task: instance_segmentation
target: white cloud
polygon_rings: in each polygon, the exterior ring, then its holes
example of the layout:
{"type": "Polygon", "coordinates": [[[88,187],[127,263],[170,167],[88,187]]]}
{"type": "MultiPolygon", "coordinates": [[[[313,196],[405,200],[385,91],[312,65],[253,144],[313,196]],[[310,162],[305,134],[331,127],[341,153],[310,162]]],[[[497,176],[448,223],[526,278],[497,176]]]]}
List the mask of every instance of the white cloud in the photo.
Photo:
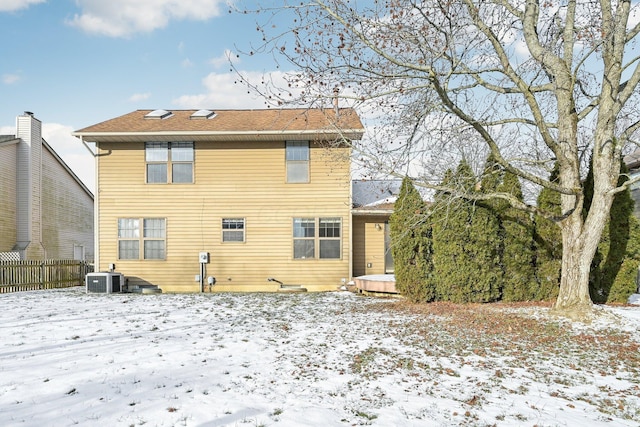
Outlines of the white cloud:
{"type": "Polygon", "coordinates": [[[138,102],[146,100],[150,98],[151,94],[149,93],[135,93],[137,94],[133,94],[129,99],[130,102],[138,102]]]}
{"type": "Polygon", "coordinates": [[[86,32],[113,37],[127,37],[137,33],[147,33],[167,26],[171,20],[206,20],[221,14],[221,7],[226,4],[226,0],[111,0],[107,2],[103,0],[75,0],[81,9],[81,14],[76,14],[67,23],[86,32]]]}
{"type": "MultiPolygon", "coordinates": [[[[217,57],[210,59],[209,62],[214,68],[221,68],[230,65],[230,58],[233,54],[228,48],[224,53],[217,57]]],[[[240,64],[240,58],[234,58],[234,64],[240,64]]]]}
{"type": "MultiPolygon", "coordinates": [[[[185,95],[173,100],[173,103],[183,108],[227,108],[231,109],[238,108],[266,108],[265,100],[251,91],[241,82],[239,76],[233,73],[227,73],[223,74],[215,73],[211,73],[202,80],[207,92],[202,94],[190,95],[185,95]]],[[[286,73],[280,72],[272,72],[265,75],[257,72],[243,72],[244,78],[252,82],[259,82],[267,80],[279,87],[287,87],[286,80],[286,73]]]]}
{"type": "Polygon", "coordinates": [[[53,123],[43,123],[42,130],[43,137],[47,142],[91,191],[95,193],[95,163],[93,157],[79,139],[70,134],[75,130],[70,126],[53,123]]]}
{"type": "Polygon", "coordinates": [[[25,9],[34,4],[44,3],[47,0],[0,0],[0,12],[10,12],[25,9]]]}
{"type": "Polygon", "coordinates": [[[189,68],[193,66],[193,62],[190,59],[186,58],[181,62],[181,66],[184,68],[189,68]]]}
{"type": "Polygon", "coordinates": [[[4,74],[2,77],[2,82],[5,84],[10,85],[16,83],[21,80],[21,76],[18,74],[4,74]]]}
{"type": "Polygon", "coordinates": [[[16,126],[0,126],[0,135],[15,135],[16,128],[14,127],[16,126]]]}

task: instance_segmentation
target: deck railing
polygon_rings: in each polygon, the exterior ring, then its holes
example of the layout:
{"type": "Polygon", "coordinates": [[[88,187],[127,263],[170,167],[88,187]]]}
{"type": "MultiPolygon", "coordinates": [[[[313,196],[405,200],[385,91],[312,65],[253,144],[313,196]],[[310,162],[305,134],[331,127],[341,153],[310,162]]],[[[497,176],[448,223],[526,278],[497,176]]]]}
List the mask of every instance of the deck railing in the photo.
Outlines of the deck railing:
{"type": "Polygon", "coordinates": [[[85,277],[87,273],[93,272],[93,265],[84,261],[70,260],[25,260],[23,261],[0,261],[0,294],[4,293],[44,289],[64,288],[83,285],[85,277]]]}

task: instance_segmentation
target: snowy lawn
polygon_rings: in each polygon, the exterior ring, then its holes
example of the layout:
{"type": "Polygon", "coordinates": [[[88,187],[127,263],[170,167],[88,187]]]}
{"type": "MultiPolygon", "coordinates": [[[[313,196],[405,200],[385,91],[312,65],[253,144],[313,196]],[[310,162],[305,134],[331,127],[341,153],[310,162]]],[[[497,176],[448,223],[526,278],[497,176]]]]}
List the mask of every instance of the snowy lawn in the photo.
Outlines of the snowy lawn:
{"type": "Polygon", "coordinates": [[[0,295],[0,426],[248,426],[452,426],[637,426],[640,419],[640,306],[603,307],[601,319],[588,327],[549,317],[547,305],[468,305],[436,304],[412,306],[397,300],[363,297],[348,292],[293,294],[86,295],[83,288],[0,295]]]}

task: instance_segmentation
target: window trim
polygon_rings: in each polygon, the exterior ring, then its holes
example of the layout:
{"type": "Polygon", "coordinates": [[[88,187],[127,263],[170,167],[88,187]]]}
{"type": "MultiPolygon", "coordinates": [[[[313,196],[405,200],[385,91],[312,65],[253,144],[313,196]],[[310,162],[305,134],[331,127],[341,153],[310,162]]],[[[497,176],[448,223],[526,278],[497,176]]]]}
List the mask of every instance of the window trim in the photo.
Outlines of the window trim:
{"type": "MultiPolygon", "coordinates": [[[[311,260],[330,260],[334,261],[343,259],[343,218],[338,216],[324,216],[320,217],[292,217],[292,258],[294,261],[311,260]],[[339,257],[333,258],[321,257],[320,247],[322,241],[338,241],[339,249],[339,257]],[[295,241],[309,241],[313,241],[313,257],[296,257],[295,248],[295,241]],[[296,236],[296,221],[313,221],[313,236],[296,236]],[[320,233],[322,221],[330,221],[338,224],[337,232],[339,236],[322,237],[320,233]]],[[[333,228],[334,232],[337,229],[333,228]]]]}
{"type": "Polygon", "coordinates": [[[310,173],[311,143],[307,140],[287,140],[285,143],[285,182],[288,184],[304,184],[310,182],[310,173]],[[290,180],[289,173],[289,166],[299,166],[304,164],[306,167],[306,179],[300,180],[290,180]],[[290,155],[289,147],[298,147],[303,146],[302,143],[306,149],[306,159],[289,159],[289,153],[290,155]]]}
{"type": "Polygon", "coordinates": [[[316,246],[317,230],[316,219],[312,217],[294,217],[292,220],[292,255],[294,260],[316,259],[316,246]],[[313,250],[313,255],[309,257],[303,256],[296,256],[296,242],[309,242],[309,241],[313,242],[312,248],[313,250]],[[309,228],[304,225],[313,222],[313,228],[310,228],[312,235],[307,237],[306,233],[309,228]],[[297,235],[299,230],[303,231],[302,235],[297,235]]]}
{"type": "Polygon", "coordinates": [[[342,259],[342,217],[318,217],[318,259],[342,259]],[[338,248],[339,254],[337,258],[322,257],[321,244],[323,242],[327,242],[329,241],[338,242],[338,248]],[[338,236],[321,236],[322,225],[323,219],[326,224],[332,224],[331,228],[326,228],[326,230],[333,230],[333,232],[337,231],[338,236]],[[337,228],[334,226],[337,222],[337,228]]]}
{"type": "Polygon", "coordinates": [[[165,261],[167,258],[167,219],[163,217],[119,217],[117,220],[117,259],[120,261],[165,261]],[[146,242],[159,241],[163,242],[162,248],[163,258],[146,258],[146,242]],[[125,258],[121,257],[121,242],[137,242],[137,258],[125,258]],[[144,223],[149,220],[162,220],[161,237],[155,236],[146,236],[147,229],[144,223]],[[136,221],[136,228],[126,229],[121,228],[121,220],[136,221]],[[127,230],[133,231],[134,236],[127,236],[121,237],[122,231],[127,230]]]}
{"type": "Polygon", "coordinates": [[[246,218],[242,217],[222,217],[221,220],[221,242],[224,244],[238,244],[246,242],[246,218]],[[242,240],[225,240],[225,231],[230,232],[242,232],[242,240]],[[225,229],[225,221],[230,221],[241,222],[242,228],[240,229],[235,228],[233,229],[231,228],[225,229]]]}
{"type": "Polygon", "coordinates": [[[178,185],[185,184],[195,184],[195,143],[192,141],[173,141],[169,142],[163,141],[147,141],[145,144],[145,183],[153,185],[172,184],[178,185]],[[147,150],[151,144],[166,144],[166,160],[148,160],[147,156],[148,151],[147,150]],[[190,144],[191,152],[191,160],[173,160],[172,149],[173,144],[179,145],[184,144],[190,144]],[[187,165],[185,164],[191,165],[191,181],[177,182],[174,179],[174,165],[187,165]],[[166,180],[163,182],[149,182],[149,165],[165,165],[166,180]]]}

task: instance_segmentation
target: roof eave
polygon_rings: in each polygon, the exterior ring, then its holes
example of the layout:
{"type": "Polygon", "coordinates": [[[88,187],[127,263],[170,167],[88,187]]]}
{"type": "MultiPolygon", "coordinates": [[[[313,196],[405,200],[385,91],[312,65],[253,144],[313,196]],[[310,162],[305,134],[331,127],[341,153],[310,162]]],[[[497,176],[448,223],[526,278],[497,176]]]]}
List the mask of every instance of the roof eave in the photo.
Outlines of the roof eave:
{"type": "Polygon", "coordinates": [[[5,146],[17,144],[22,140],[19,138],[14,138],[12,139],[8,139],[1,141],[0,142],[0,146],[5,146]]]}
{"type": "Polygon", "coordinates": [[[85,132],[81,131],[73,132],[72,135],[83,139],[90,142],[145,140],[176,138],[203,141],[201,140],[216,141],[235,141],[239,140],[248,141],[279,140],[286,140],[294,137],[298,138],[303,137],[312,137],[316,139],[320,139],[329,137],[334,138],[341,136],[348,139],[361,139],[364,133],[364,129],[348,129],[340,131],[330,130],[297,130],[275,131],[247,131],[243,132],[233,131],[158,131],[136,132],[85,132]]]}
{"type": "Polygon", "coordinates": [[[352,208],[352,215],[357,216],[387,216],[391,215],[394,211],[393,209],[377,209],[357,208],[352,208]]]}

